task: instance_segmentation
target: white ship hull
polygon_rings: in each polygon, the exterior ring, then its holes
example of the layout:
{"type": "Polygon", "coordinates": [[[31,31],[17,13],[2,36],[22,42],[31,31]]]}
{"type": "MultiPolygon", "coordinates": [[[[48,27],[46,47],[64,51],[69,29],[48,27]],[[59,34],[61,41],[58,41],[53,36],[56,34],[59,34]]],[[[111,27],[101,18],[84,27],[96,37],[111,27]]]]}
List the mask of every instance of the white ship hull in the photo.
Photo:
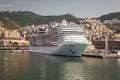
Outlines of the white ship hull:
{"type": "Polygon", "coordinates": [[[66,56],[77,56],[75,57],[79,56],[78,57],[82,55],[82,54],[85,50],[88,44],[77,43],[74,43],[70,44],[63,44],[60,46],[58,46],[54,47],[56,46],[52,47],[43,47],[37,46],[33,47],[35,46],[30,47],[30,52],[38,53],[42,54],[40,53],[45,54],[53,55],[66,56]]]}

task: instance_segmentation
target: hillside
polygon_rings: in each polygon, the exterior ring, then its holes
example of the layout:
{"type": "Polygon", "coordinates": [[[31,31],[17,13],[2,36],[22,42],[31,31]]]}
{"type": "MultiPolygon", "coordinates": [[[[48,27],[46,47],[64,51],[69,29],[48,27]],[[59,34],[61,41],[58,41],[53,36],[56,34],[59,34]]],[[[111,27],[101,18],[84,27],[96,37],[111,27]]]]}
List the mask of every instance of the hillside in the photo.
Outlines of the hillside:
{"type": "Polygon", "coordinates": [[[14,11],[12,12],[8,11],[4,11],[6,12],[0,12],[0,26],[4,27],[8,29],[20,29],[18,28],[23,27],[27,25],[31,25],[34,24],[35,25],[44,24],[54,21],[63,21],[61,20],[66,19],[68,21],[73,21],[74,22],[78,20],[77,18],[70,14],[61,15],[57,16],[43,16],[36,14],[32,12],[24,11],[16,11],[18,12],[14,11]]]}
{"type": "Polygon", "coordinates": [[[120,12],[115,12],[117,13],[111,13],[104,15],[103,15],[100,17],[98,18],[102,21],[109,20],[116,19],[120,20],[120,12]]]}
{"type": "Polygon", "coordinates": [[[120,33],[120,12],[115,12],[117,13],[110,13],[106,15],[104,15],[98,18],[106,25],[106,26],[113,30],[116,30],[116,32],[120,33]]]}
{"type": "MultiPolygon", "coordinates": [[[[76,22],[77,23],[80,18],[76,18],[76,17],[70,14],[59,15],[55,16],[54,15],[52,16],[45,16],[36,14],[32,12],[24,11],[15,11],[9,12],[11,11],[7,11],[3,12],[0,12],[0,27],[3,27],[9,29],[18,29],[27,25],[32,25],[32,24],[36,25],[43,24],[47,24],[47,23],[55,21],[60,22],[64,19],[68,21],[76,22]]],[[[115,12],[117,13],[112,13],[104,15],[98,18],[103,22],[106,20],[109,20],[116,19],[120,20],[120,12],[115,12]]],[[[110,28],[117,30],[118,27],[120,31],[120,24],[112,24],[114,25],[110,25],[110,28]],[[115,27],[116,27],[117,28],[113,28],[115,27]]],[[[109,24],[107,24],[108,26],[109,28],[109,24]]]]}
{"type": "Polygon", "coordinates": [[[65,15],[53,16],[44,16],[50,21],[55,21],[60,22],[64,19],[68,21],[75,22],[79,19],[70,14],[63,14],[65,15]]]}

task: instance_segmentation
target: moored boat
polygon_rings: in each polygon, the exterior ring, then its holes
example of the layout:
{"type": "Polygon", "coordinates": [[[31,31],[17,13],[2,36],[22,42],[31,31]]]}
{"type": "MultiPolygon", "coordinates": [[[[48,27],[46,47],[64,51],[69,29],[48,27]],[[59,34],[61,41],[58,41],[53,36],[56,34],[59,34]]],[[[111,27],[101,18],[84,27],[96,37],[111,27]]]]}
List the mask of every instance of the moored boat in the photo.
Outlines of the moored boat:
{"type": "Polygon", "coordinates": [[[81,56],[84,52],[89,43],[90,42],[86,39],[85,35],[86,33],[79,27],[81,26],[75,25],[67,25],[65,19],[63,22],[63,25],[61,25],[51,30],[47,30],[49,29],[42,30],[42,33],[40,30],[40,34],[34,34],[30,39],[30,52],[40,53],[53,55],[68,56],[81,56]]]}

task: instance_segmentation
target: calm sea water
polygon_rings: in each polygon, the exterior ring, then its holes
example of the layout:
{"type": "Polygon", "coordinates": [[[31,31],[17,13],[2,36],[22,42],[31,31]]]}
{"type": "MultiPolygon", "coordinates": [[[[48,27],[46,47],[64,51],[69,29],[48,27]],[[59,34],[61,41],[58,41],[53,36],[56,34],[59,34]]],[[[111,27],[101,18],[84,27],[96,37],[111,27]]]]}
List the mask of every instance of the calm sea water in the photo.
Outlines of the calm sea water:
{"type": "Polygon", "coordinates": [[[110,59],[87,58],[85,57],[78,58],[72,57],[63,57],[44,55],[35,55],[27,53],[16,53],[4,52],[0,52],[0,80],[120,80],[120,59],[108,58],[110,59]]]}

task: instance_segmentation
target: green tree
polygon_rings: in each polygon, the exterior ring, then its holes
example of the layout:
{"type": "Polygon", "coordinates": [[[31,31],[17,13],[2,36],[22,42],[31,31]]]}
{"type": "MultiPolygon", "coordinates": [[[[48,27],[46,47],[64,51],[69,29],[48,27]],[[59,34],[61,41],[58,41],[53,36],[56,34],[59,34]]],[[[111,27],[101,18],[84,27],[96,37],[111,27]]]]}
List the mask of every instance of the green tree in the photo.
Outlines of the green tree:
{"type": "Polygon", "coordinates": [[[14,47],[15,46],[18,46],[20,44],[17,42],[13,42],[14,47]]]}

